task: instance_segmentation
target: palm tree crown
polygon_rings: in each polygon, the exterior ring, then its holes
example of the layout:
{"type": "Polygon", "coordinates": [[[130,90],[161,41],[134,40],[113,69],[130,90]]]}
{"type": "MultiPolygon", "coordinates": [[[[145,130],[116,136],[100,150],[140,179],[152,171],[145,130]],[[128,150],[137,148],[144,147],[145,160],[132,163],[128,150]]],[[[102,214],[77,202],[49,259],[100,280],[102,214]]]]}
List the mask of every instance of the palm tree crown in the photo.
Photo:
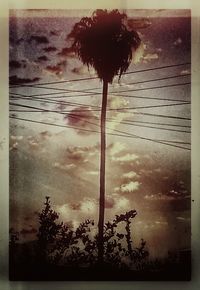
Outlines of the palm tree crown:
{"type": "Polygon", "coordinates": [[[84,64],[91,66],[95,69],[99,78],[108,82],[112,83],[114,76],[118,74],[120,75],[127,70],[132,58],[132,50],[137,49],[140,44],[140,39],[136,31],[129,31],[125,25],[126,15],[127,14],[121,13],[117,10],[110,11],[104,10],[96,10],[93,14],[91,18],[87,17],[83,17],[79,22],[75,24],[68,38],[73,38],[72,48],[76,53],[84,64]]]}

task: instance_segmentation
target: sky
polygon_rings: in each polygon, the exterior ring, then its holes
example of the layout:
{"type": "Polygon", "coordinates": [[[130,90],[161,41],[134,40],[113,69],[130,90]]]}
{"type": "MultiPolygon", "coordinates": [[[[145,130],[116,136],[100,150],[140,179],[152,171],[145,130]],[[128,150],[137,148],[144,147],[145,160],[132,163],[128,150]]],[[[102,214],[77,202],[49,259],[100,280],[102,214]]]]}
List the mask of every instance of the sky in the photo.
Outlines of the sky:
{"type": "MultiPolygon", "coordinates": [[[[96,77],[95,71],[84,66],[69,49],[70,43],[67,37],[73,26],[82,16],[90,15],[91,11],[24,11],[10,13],[10,63],[10,212],[10,225],[20,232],[24,241],[34,239],[37,228],[37,214],[41,209],[46,195],[51,196],[52,207],[60,213],[60,220],[72,223],[75,228],[84,218],[98,219],[99,176],[99,113],[101,101],[102,84],[96,77]]],[[[142,237],[146,240],[151,256],[165,256],[169,250],[190,248],[190,202],[191,198],[190,177],[190,76],[191,46],[190,19],[188,11],[161,10],[145,10],[135,11],[131,10],[126,12],[129,17],[127,23],[130,29],[136,29],[142,41],[141,45],[135,53],[127,74],[123,75],[119,81],[117,76],[109,87],[107,122],[106,199],[106,219],[113,219],[115,215],[135,208],[138,213],[132,224],[133,237],[137,244],[142,237]]]]}

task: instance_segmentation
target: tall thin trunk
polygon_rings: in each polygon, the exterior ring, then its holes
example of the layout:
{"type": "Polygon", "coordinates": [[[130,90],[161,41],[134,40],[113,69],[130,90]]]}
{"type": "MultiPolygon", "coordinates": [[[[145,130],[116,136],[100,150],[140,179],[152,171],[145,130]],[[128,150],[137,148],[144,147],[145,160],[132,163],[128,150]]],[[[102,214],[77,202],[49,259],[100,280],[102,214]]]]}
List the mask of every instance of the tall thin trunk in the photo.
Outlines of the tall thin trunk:
{"type": "Polygon", "coordinates": [[[99,220],[98,227],[99,231],[98,248],[98,259],[99,263],[103,263],[104,247],[104,243],[103,239],[104,231],[104,221],[105,201],[105,175],[106,147],[106,130],[105,126],[106,122],[106,115],[107,101],[108,83],[105,79],[103,82],[102,108],[101,106],[101,150],[100,155],[101,153],[100,160],[100,190],[99,211],[99,220]]]}

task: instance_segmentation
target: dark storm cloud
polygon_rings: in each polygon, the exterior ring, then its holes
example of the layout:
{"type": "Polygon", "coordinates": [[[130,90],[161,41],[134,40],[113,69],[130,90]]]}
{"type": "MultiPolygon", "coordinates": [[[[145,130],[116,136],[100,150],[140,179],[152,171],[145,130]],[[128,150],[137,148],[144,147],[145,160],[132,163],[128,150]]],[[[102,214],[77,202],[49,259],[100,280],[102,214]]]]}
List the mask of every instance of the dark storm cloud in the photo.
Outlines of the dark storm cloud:
{"type": "Polygon", "coordinates": [[[105,208],[109,209],[113,208],[115,204],[115,200],[111,197],[106,196],[105,199],[105,208]]]}
{"type": "Polygon", "coordinates": [[[47,56],[43,55],[43,56],[38,57],[38,59],[36,59],[40,62],[41,61],[48,61],[49,60],[47,56]]]}
{"type": "Polygon", "coordinates": [[[56,64],[59,66],[66,66],[67,62],[68,61],[65,60],[61,61],[58,63],[56,64]]]}
{"type": "Polygon", "coordinates": [[[53,52],[57,51],[57,48],[52,46],[50,46],[43,49],[45,52],[53,52]]]}
{"type": "Polygon", "coordinates": [[[85,151],[81,150],[81,148],[75,147],[68,147],[66,150],[67,156],[69,159],[74,161],[74,163],[81,162],[83,162],[85,160],[86,156],[86,155],[85,151]]]}
{"type": "Polygon", "coordinates": [[[80,75],[82,75],[84,73],[85,69],[85,67],[81,67],[83,66],[79,67],[76,67],[71,70],[73,74],[74,73],[80,75]]]}
{"type": "Polygon", "coordinates": [[[63,48],[58,54],[58,56],[65,57],[71,57],[71,58],[75,57],[75,54],[73,50],[71,49],[73,48],[67,47],[63,48]]]}
{"type": "Polygon", "coordinates": [[[55,65],[51,66],[47,66],[46,69],[47,71],[58,76],[59,75],[60,75],[65,71],[67,62],[65,61],[66,60],[59,62],[55,65]]]}
{"type": "Polygon", "coordinates": [[[62,73],[62,68],[58,65],[54,65],[56,66],[47,66],[46,69],[47,71],[54,74],[59,75],[62,73]]]}
{"type": "Polygon", "coordinates": [[[11,36],[9,38],[9,43],[13,44],[15,39],[13,38],[15,37],[11,36]]]}
{"type": "Polygon", "coordinates": [[[81,204],[79,203],[73,203],[69,204],[69,205],[72,210],[80,210],[81,206],[81,204]]]}
{"type": "Polygon", "coordinates": [[[15,75],[10,77],[9,78],[9,84],[12,85],[23,84],[35,82],[40,80],[40,78],[36,77],[32,79],[28,78],[21,78],[15,75]]]}
{"type": "Polygon", "coordinates": [[[23,41],[24,43],[24,38],[19,38],[16,42],[17,45],[20,45],[23,41]]]}
{"type": "Polygon", "coordinates": [[[66,152],[64,159],[73,161],[74,165],[76,163],[83,162],[84,162],[89,159],[88,158],[92,159],[94,157],[95,159],[97,155],[98,157],[99,152],[99,148],[100,146],[101,145],[97,144],[93,146],[82,147],[78,146],[73,146],[67,147],[66,152]]]}
{"type": "Polygon", "coordinates": [[[148,27],[152,24],[150,20],[148,19],[128,19],[127,23],[129,28],[132,29],[143,29],[148,27]]]}
{"type": "Polygon", "coordinates": [[[9,68],[12,69],[18,69],[22,67],[22,65],[19,61],[15,60],[11,60],[9,63],[9,68]]]}
{"type": "Polygon", "coordinates": [[[65,102],[64,101],[60,101],[57,103],[60,103],[56,106],[56,110],[57,109],[61,111],[63,111],[67,106],[65,102]]]}
{"type": "Polygon", "coordinates": [[[60,31],[61,30],[52,30],[51,32],[50,30],[50,35],[57,36],[59,35],[60,31]]]}
{"type": "Polygon", "coordinates": [[[48,44],[49,42],[49,41],[46,36],[43,36],[33,35],[29,38],[28,42],[31,43],[33,41],[34,41],[38,44],[48,44]]]}
{"type": "Polygon", "coordinates": [[[80,106],[80,107],[73,109],[69,114],[64,117],[68,122],[68,125],[78,127],[74,129],[78,132],[77,133],[84,135],[92,134],[92,132],[83,131],[80,129],[95,130],[93,129],[97,130],[98,120],[97,116],[91,111],[90,107],[88,107],[80,106]]]}

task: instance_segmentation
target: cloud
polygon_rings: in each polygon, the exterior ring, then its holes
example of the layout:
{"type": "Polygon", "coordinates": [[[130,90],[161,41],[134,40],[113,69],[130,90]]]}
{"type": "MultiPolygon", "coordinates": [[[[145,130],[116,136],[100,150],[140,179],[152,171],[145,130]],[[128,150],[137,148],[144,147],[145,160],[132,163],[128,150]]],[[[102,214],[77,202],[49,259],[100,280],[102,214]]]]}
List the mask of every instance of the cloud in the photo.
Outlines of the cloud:
{"type": "Polygon", "coordinates": [[[132,61],[135,65],[136,64],[142,61],[145,53],[146,48],[147,48],[145,44],[142,42],[141,43],[137,49],[137,50],[133,52],[132,61]]]}
{"type": "Polygon", "coordinates": [[[99,171],[88,171],[87,174],[94,176],[98,176],[99,175],[99,171]]]}
{"type": "Polygon", "coordinates": [[[82,163],[85,159],[86,153],[81,147],[68,147],[66,150],[67,156],[68,158],[77,162],[77,161],[79,162],[81,161],[82,163]]]}
{"type": "Polygon", "coordinates": [[[180,46],[182,43],[183,42],[181,38],[180,37],[176,39],[173,44],[175,46],[180,46]]]}
{"type": "Polygon", "coordinates": [[[36,82],[40,80],[40,78],[36,77],[32,79],[28,78],[21,78],[15,75],[14,76],[10,76],[9,79],[9,84],[11,85],[24,84],[29,83],[36,82]]]}
{"type": "Polygon", "coordinates": [[[24,43],[24,38],[19,38],[16,42],[17,45],[20,45],[23,41],[24,43]]]}
{"type": "Polygon", "coordinates": [[[137,173],[133,171],[129,171],[131,172],[125,173],[121,176],[124,178],[130,179],[138,177],[137,173]]]}
{"type": "Polygon", "coordinates": [[[35,140],[31,139],[33,140],[28,140],[28,145],[29,145],[31,149],[36,150],[34,149],[39,149],[39,142],[35,140]]]}
{"type": "Polygon", "coordinates": [[[143,29],[148,27],[153,23],[148,19],[147,18],[131,19],[131,18],[127,20],[127,24],[130,29],[143,29]]]}
{"type": "Polygon", "coordinates": [[[10,147],[9,149],[10,151],[17,150],[18,150],[18,147],[19,143],[18,142],[14,142],[10,147]]]}
{"type": "Polygon", "coordinates": [[[31,43],[33,41],[34,41],[38,44],[48,44],[49,42],[49,41],[46,36],[43,36],[33,35],[29,38],[28,42],[31,43]]]}
{"type": "Polygon", "coordinates": [[[41,61],[48,61],[49,60],[47,56],[43,55],[43,56],[38,57],[38,59],[36,59],[40,62],[41,61]]]}
{"type": "Polygon", "coordinates": [[[166,221],[155,221],[155,224],[163,226],[164,225],[168,225],[168,222],[166,221]]]}
{"type": "Polygon", "coordinates": [[[96,74],[94,69],[93,68],[89,68],[89,69],[85,66],[81,66],[79,67],[74,67],[71,71],[72,73],[80,75],[85,75],[89,73],[90,75],[94,75],[96,74]]]}
{"type": "Polygon", "coordinates": [[[126,184],[122,184],[120,187],[120,191],[124,193],[129,193],[135,191],[139,189],[140,183],[137,181],[130,181],[130,182],[126,184]]]}
{"type": "Polygon", "coordinates": [[[146,195],[145,194],[144,199],[153,201],[155,200],[170,201],[175,200],[176,198],[175,196],[171,195],[170,195],[159,193],[156,194],[146,195]]]}
{"type": "Polygon", "coordinates": [[[53,52],[57,51],[57,48],[52,46],[48,46],[50,47],[43,48],[43,51],[48,52],[53,52]]]}
{"type": "Polygon", "coordinates": [[[72,210],[69,204],[68,203],[64,203],[66,204],[62,204],[61,206],[56,206],[55,209],[59,214],[60,217],[62,221],[66,222],[66,221],[70,222],[73,217],[72,212],[72,210]]]}
{"type": "Polygon", "coordinates": [[[105,198],[105,208],[110,208],[110,209],[114,207],[115,203],[115,201],[113,197],[107,196],[105,198]]]}
{"type": "Polygon", "coordinates": [[[145,61],[157,60],[159,57],[157,53],[150,53],[146,54],[143,58],[144,62],[145,61]]]}
{"type": "Polygon", "coordinates": [[[58,54],[58,56],[64,57],[68,57],[73,58],[75,57],[75,54],[73,50],[71,49],[73,48],[66,47],[62,49],[58,54]]]}
{"type": "Polygon", "coordinates": [[[123,211],[130,209],[130,201],[125,197],[121,197],[117,196],[115,200],[115,207],[114,205],[115,210],[120,211],[120,212],[123,211]]]}
{"type": "Polygon", "coordinates": [[[50,30],[50,35],[57,36],[59,36],[60,32],[60,30],[52,30],[51,32],[50,30]]]}
{"type": "Polygon", "coordinates": [[[58,65],[54,65],[56,66],[48,66],[46,67],[46,71],[52,73],[52,74],[61,75],[62,73],[62,68],[58,65]]]}
{"type": "Polygon", "coordinates": [[[97,210],[97,203],[95,199],[93,199],[85,198],[81,203],[80,207],[80,211],[84,213],[85,214],[94,214],[97,210]]]}
{"type": "Polygon", "coordinates": [[[57,109],[61,111],[63,111],[67,106],[65,102],[63,101],[59,101],[59,103],[56,107],[56,109],[57,109]]]}
{"type": "Polygon", "coordinates": [[[69,205],[72,210],[76,210],[76,211],[80,210],[81,204],[79,203],[73,203],[69,204],[69,205]]]}
{"type": "Polygon", "coordinates": [[[120,142],[116,142],[111,144],[110,144],[108,148],[109,152],[110,155],[113,156],[114,156],[122,152],[126,148],[126,144],[120,142]]]}
{"type": "Polygon", "coordinates": [[[53,165],[53,167],[58,169],[62,171],[70,171],[75,169],[76,167],[76,165],[72,163],[70,164],[62,164],[58,162],[55,162],[53,165]]]}
{"type": "Polygon", "coordinates": [[[113,155],[111,159],[112,161],[121,162],[127,162],[134,161],[138,159],[138,156],[136,154],[132,153],[126,153],[125,155],[119,157],[115,157],[113,155]]]}
{"type": "Polygon", "coordinates": [[[74,228],[78,227],[78,226],[84,219],[89,218],[94,218],[95,214],[96,215],[98,207],[97,201],[95,199],[91,198],[84,198],[83,200],[77,203],[66,203],[56,207],[56,211],[60,214],[60,219],[65,222],[71,222],[74,228]]]}
{"type": "Polygon", "coordinates": [[[183,217],[179,216],[175,218],[180,221],[189,221],[190,223],[191,219],[190,217],[188,218],[183,217]]]}
{"type": "Polygon", "coordinates": [[[13,61],[9,61],[9,68],[12,69],[18,69],[22,67],[22,65],[19,61],[15,60],[11,60],[13,61]]]}
{"type": "Polygon", "coordinates": [[[108,119],[107,130],[110,134],[123,120],[131,115],[126,109],[129,103],[130,102],[122,97],[116,96],[109,96],[108,101],[108,109],[111,109],[111,111],[108,111],[109,115],[111,118],[111,120],[108,119]],[[113,109],[120,109],[120,111],[115,110],[113,109]],[[124,107],[124,111],[123,109],[124,107]]]}
{"type": "Polygon", "coordinates": [[[60,62],[53,66],[50,66],[50,65],[45,68],[45,69],[48,73],[55,74],[57,76],[63,75],[63,74],[66,70],[66,66],[67,62],[65,61],[61,61],[63,62],[60,62]]]}
{"type": "Polygon", "coordinates": [[[57,63],[57,65],[61,67],[66,67],[67,63],[67,62],[68,61],[64,60],[57,63]]]}
{"type": "Polygon", "coordinates": [[[180,75],[187,75],[191,73],[189,69],[185,69],[186,70],[182,70],[180,73],[180,75]]]}
{"type": "Polygon", "coordinates": [[[48,131],[42,131],[41,133],[40,131],[40,136],[44,139],[46,139],[52,136],[52,134],[48,131]]]}
{"type": "Polygon", "coordinates": [[[91,109],[90,107],[82,106],[79,107],[74,109],[73,109],[70,113],[63,118],[66,120],[67,120],[68,125],[78,127],[73,129],[79,134],[85,135],[89,135],[93,132],[83,131],[80,129],[92,130],[97,130],[98,132],[97,124],[98,126],[98,119],[97,117],[91,109]]]}
{"type": "Polygon", "coordinates": [[[10,139],[14,141],[19,141],[23,140],[23,136],[16,136],[12,135],[11,134],[10,139]]]}
{"type": "Polygon", "coordinates": [[[155,60],[159,59],[159,54],[157,54],[162,52],[162,48],[156,48],[154,52],[147,52],[147,44],[146,44],[142,42],[141,43],[137,50],[133,52],[132,62],[135,64],[140,63],[146,63],[155,60]]]}
{"type": "MultiPolygon", "coordinates": [[[[80,163],[82,165],[88,165],[88,160],[92,161],[96,160],[96,158],[99,154],[99,144],[97,144],[93,146],[80,147],[82,146],[71,146],[67,147],[65,151],[65,155],[63,157],[64,160],[69,163],[73,163],[80,167],[80,163]]],[[[85,174],[87,174],[95,176],[97,175],[98,168],[93,164],[92,167],[88,168],[87,171],[88,172],[84,171],[85,174]]]]}
{"type": "Polygon", "coordinates": [[[156,52],[160,53],[164,50],[162,48],[156,48],[156,52]]]}
{"type": "Polygon", "coordinates": [[[115,96],[109,96],[108,100],[108,104],[107,105],[109,109],[116,109],[126,107],[129,103],[129,101],[124,99],[123,97],[115,96]]]}
{"type": "Polygon", "coordinates": [[[9,150],[12,151],[17,151],[19,147],[19,142],[23,140],[23,136],[19,135],[18,136],[14,135],[11,135],[10,138],[10,146],[9,150]]]}

